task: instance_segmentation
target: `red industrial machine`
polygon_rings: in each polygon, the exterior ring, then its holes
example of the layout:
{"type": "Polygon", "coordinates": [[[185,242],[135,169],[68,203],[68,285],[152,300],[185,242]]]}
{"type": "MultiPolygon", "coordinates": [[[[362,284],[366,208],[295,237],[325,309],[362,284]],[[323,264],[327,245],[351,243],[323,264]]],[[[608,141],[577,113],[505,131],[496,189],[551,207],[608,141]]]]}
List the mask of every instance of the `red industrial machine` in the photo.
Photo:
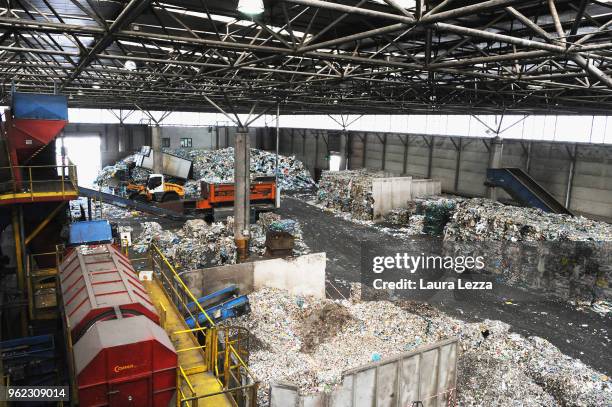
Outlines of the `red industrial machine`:
{"type": "MultiPolygon", "coordinates": [[[[211,209],[224,206],[233,206],[235,197],[235,187],[234,183],[209,183],[201,181],[201,199],[197,200],[195,205],[197,209],[211,209]]],[[[249,198],[252,205],[256,205],[267,204],[274,205],[277,192],[275,177],[260,177],[251,181],[249,198]]]]}
{"type": "Polygon", "coordinates": [[[61,290],[67,333],[72,339],[72,372],[78,392],[79,406],[100,406],[167,407],[176,391],[177,354],[167,334],[159,324],[159,318],[146,292],[130,262],[116,247],[110,244],[84,245],[69,249],[59,268],[61,290]]]}
{"type": "Polygon", "coordinates": [[[57,95],[43,95],[20,93],[13,93],[11,110],[5,114],[6,122],[5,127],[7,147],[15,180],[19,186],[23,179],[21,166],[32,165],[32,159],[50,143],[51,143],[67,124],[67,105],[65,96],[57,95]]]}

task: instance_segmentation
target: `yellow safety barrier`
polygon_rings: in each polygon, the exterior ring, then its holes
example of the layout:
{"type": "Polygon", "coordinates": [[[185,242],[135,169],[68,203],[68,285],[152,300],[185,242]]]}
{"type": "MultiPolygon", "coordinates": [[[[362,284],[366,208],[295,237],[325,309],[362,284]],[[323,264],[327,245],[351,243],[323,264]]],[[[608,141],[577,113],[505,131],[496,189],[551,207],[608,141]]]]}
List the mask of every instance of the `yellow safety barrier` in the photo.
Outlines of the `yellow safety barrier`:
{"type": "MultiPolygon", "coordinates": [[[[199,352],[202,362],[200,366],[184,366],[179,364],[177,371],[177,407],[186,406],[238,405],[255,407],[257,403],[257,394],[258,382],[248,368],[246,361],[248,356],[248,330],[238,327],[220,327],[215,324],[172,265],[157,246],[152,244],[149,251],[151,268],[155,271],[154,277],[162,288],[175,311],[190,317],[194,324],[193,328],[171,330],[169,334],[175,345],[179,343],[185,346],[176,348],[178,355],[199,352]],[[205,387],[196,385],[194,381],[205,373],[211,374],[220,385],[217,390],[212,390],[214,386],[207,386],[205,391],[200,390],[205,387]],[[200,324],[200,315],[204,315],[205,325],[200,324]],[[190,341],[180,340],[189,337],[190,341]]],[[[160,307],[164,322],[169,311],[164,307],[160,307]]]]}
{"type": "Polygon", "coordinates": [[[11,175],[0,182],[0,203],[16,200],[22,201],[27,200],[33,201],[44,198],[48,200],[53,198],[61,200],[75,198],[78,194],[78,187],[77,170],[75,165],[68,165],[23,166],[0,167],[0,174],[11,175]],[[16,176],[15,172],[19,172],[19,177],[16,176]]]}

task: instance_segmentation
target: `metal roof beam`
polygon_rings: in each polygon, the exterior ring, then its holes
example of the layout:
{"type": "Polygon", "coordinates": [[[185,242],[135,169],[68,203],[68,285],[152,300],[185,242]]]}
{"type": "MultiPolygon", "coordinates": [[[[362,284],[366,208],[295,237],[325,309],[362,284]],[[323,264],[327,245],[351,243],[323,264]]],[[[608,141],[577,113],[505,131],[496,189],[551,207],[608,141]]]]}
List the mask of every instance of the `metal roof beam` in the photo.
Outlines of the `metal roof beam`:
{"type": "Polygon", "coordinates": [[[120,30],[126,25],[133,21],[149,4],[151,0],[130,0],[130,1],[110,27],[106,31],[103,37],[95,43],[86,56],[80,60],[78,65],[72,74],[60,87],[60,91],[64,89],[67,85],[79,76],[80,74],[100,52],[104,51],[114,40],[114,34],[120,30]]]}

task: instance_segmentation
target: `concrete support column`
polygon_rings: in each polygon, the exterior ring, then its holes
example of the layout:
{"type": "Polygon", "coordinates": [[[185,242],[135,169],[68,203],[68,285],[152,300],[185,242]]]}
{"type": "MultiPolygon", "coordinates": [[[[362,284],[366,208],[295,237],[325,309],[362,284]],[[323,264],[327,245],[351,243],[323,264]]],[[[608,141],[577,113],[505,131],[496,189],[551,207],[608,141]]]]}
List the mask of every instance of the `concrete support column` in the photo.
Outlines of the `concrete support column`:
{"type": "Polygon", "coordinates": [[[384,171],[386,170],[386,166],[387,146],[387,142],[388,136],[385,132],[381,141],[382,145],[382,156],[381,161],[382,161],[381,165],[381,169],[384,171]]]}
{"type": "Polygon", "coordinates": [[[572,194],[574,180],[576,163],[577,157],[578,147],[575,143],[571,151],[568,147],[568,154],[570,158],[570,165],[568,171],[568,179],[566,187],[565,202],[565,208],[570,209],[572,194]]]}
{"type": "Polygon", "coordinates": [[[318,164],[319,160],[318,161],[319,153],[319,135],[318,130],[315,135],[315,151],[314,168],[318,168],[318,164]]]}
{"type": "Polygon", "coordinates": [[[531,140],[528,144],[527,149],[526,160],[525,167],[525,171],[529,174],[531,169],[532,151],[532,144],[531,140]]]}
{"type": "MultiPolygon", "coordinates": [[[[502,168],[503,148],[503,138],[497,136],[491,140],[489,151],[489,163],[488,168],[502,168]]],[[[488,187],[488,197],[493,200],[497,200],[496,187],[488,187]]]]}
{"type": "Polygon", "coordinates": [[[153,156],[153,173],[159,174],[163,173],[163,159],[162,152],[161,129],[158,125],[154,125],[156,126],[151,127],[152,150],[153,156]]]}
{"type": "Polygon", "coordinates": [[[126,151],[127,137],[126,130],[123,124],[120,124],[117,131],[118,145],[118,152],[122,152],[126,151]]]}
{"type": "Polygon", "coordinates": [[[456,160],[455,167],[454,188],[454,192],[457,193],[459,188],[460,175],[461,165],[462,143],[462,139],[463,138],[459,137],[458,142],[456,146],[456,160]]]}
{"type": "Polygon", "coordinates": [[[245,260],[248,255],[248,246],[250,234],[249,230],[250,222],[250,201],[249,197],[250,187],[250,158],[249,137],[247,129],[239,129],[235,135],[234,156],[234,174],[235,190],[234,213],[234,236],[239,258],[239,262],[245,260]]]}
{"type": "Polygon", "coordinates": [[[343,130],[344,135],[345,149],[345,169],[347,170],[351,169],[352,165],[351,161],[352,153],[352,138],[350,134],[345,130],[343,130]]]}
{"type": "Polygon", "coordinates": [[[409,140],[409,135],[406,135],[406,138],[404,142],[403,141],[404,146],[403,157],[402,174],[405,175],[407,174],[407,165],[409,148],[409,144],[410,138],[409,140]]]}
{"type": "Polygon", "coordinates": [[[363,168],[367,168],[367,158],[368,138],[368,133],[365,133],[362,141],[363,145],[362,156],[362,166],[363,168]]]}
{"type": "Polygon", "coordinates": [[[426,139],[426,143],[428,147],[428,159],[427,174],[426,178],[430,179],[432,177],[433,163],[433,156],[435,139],[434,136],[430,136],[429,141],[428,143],[426,139]]]}

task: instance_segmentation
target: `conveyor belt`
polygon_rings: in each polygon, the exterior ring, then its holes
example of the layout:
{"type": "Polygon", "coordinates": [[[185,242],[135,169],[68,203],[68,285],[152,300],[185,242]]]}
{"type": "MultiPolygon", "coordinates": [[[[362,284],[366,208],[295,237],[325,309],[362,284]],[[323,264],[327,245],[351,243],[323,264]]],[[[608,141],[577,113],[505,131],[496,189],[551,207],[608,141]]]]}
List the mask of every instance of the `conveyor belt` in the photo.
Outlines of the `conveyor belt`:
{"type": "Polygon", "coordinates": [[[547,212],[571,215],[574,215],[551,194],[523,170],[519,168],[489,168],[487,171],[487,182],[489,185],[503,188],[514,200],[526,206],[538,208],[547,212]]]}
{"type": "Polygon", "coordinates": [[[83,187],[79,187],[79,195],[90,198],[99,200],[112,205],[123,208],[128,208],[175,220],[184,220],[187,218],[182,214],[174,211],[159,207],[152,203],[148,203],[129,199],[83,187]]]}

